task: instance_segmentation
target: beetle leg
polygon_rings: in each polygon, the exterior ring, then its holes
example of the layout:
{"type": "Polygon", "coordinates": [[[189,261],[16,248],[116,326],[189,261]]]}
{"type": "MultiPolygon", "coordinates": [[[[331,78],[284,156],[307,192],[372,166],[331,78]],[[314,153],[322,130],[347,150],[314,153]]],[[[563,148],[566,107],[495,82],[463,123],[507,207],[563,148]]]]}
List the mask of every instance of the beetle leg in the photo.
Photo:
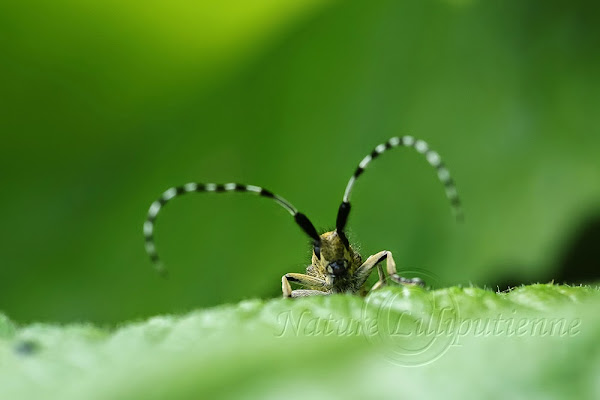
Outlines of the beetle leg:
{"type": "Polygon", "coordinates": [[[305,287],[319,287],[326,288],[327,286],[326,282],[319,278],[308,275],[296,273],[287,273],[282,278],[282,287],[283,297],[303,297],[317,295],[325,295],[330,294],[326,291],[322,290],[310,290],[304,289],[296,290],[292,290],[289,282],[293,282],[305,287]]]}

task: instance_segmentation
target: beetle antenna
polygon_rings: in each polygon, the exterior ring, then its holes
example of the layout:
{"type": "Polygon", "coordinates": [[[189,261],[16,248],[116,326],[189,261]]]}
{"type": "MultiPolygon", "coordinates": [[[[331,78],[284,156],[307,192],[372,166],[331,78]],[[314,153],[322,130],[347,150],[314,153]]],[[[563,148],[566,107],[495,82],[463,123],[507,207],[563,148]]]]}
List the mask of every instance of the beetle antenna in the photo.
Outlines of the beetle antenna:
{"type": "Polygon", "coordinates": [[[371,153],[363,158],[347,185],[344,193],[343,200],[338,211],[336,223],[336,229],[338,234],[348,248],[348,241],[345,235],[344,231],[350,211],[350,200],[351,194],[357,179],[364,171],[370,162],[388,150],[399,146],[406,147],[412,147],[418,152],[424,155],[431,166],[435,167],[439,179],[445,187],[446,195],[449,200],[456,218],[460,222],[463,218],[461,203],[454,182],[438,153],[430,149],[427,143],[421,140],[416,140],[411,136],[405,136],[401,137],[393,137],[383,144],[378,145],[371,153]]]}
{"type": "Polygon", "coordinates": [[[143,228],[145,239],[145,245],[146,251],[154,264],[158,272],[162,274],[166,272],[162,263],[159,258],[154,241],[154,227],[155,221],[159,212],[165,204],[176,197],[193,192],[213,192],[217,193],[230,192],[250,192],[271,199],[284,208],[293,216],[295,221],[300,227],[312,240],[315,248],[320,247],[320,237],[315,228],[306,215],[299,212],[293,205],[283,198],[261,187],[234,183],[221,184],[207,183],[188,183],[182,186],[172,187],[167,190],[155,201],[150,206],[143,228]]]}

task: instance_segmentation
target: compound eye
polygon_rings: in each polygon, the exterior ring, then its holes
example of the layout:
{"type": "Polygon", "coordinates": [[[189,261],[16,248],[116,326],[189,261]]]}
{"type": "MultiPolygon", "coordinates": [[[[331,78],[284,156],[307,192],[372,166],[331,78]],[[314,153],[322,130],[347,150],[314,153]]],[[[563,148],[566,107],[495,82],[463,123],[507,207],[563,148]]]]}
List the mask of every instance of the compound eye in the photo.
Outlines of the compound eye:
{"type": "Polygon", "coordinates": [[[314,253],[319,261],[321,258],[321,250],[319,246],[314,246],[314,253]]]}

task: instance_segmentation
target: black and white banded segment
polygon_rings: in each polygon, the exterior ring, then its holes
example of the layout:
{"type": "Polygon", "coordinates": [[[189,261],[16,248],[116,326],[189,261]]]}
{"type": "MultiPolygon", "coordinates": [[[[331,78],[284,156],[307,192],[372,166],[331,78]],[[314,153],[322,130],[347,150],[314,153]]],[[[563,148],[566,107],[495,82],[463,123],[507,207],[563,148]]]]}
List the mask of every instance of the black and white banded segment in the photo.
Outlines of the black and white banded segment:
{"type": "Polygon", "coordinates": [[[397,147],[412,147],[419,153],[424,155],[430,165],[436,169],[438,177],[444,186],[445,190],[457,220],[461,220],[463,217],[461,203],[453,180],[450,175],[449,171],[444,164],[436,151],[430,149],[428,144],[425,141],[416,139],[411,136],[403,136],[401,137],[393,137],[386,142],[375,147],[373,151],[362,159],[353,175],[348,182],[338,214],[338,219],[336,225],[338,232],[342,232],[345,226],[350,209],[350,197],[355,184],[358,178],[372,161],[388,150],[397,147]]]}
{"type": "Polygon", "coordinates": [[[158,214],[165,204],[176,197],[189,193],[196,192],[213,192],[217,193],[232,192],[247,192],[271,199],[284,208],[293,216],[296,222],[301,228],[313,241],[317,245],[320,241],[319,235],[311,222],[305,215],[301,213],[289,202],[283,198],[263,188],[258,186],[233,183],[220,184],[210,183],[188,183],[184,185],[170,188],[164,192],[159,198],[151,204],[143,228],[145,239],[145,248],[156,268],[160,273],[164,273],[164,267],[160,261],[154,241],[154,225],[158,214]]]}

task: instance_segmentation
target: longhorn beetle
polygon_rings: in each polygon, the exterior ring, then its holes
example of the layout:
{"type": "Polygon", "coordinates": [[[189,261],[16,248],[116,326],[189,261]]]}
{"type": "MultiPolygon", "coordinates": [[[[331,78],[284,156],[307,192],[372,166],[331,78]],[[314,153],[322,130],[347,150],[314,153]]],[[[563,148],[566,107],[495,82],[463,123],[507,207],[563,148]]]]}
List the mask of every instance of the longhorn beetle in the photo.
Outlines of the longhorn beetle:
{"type": "Polygon", "coordinates": [[[335,230],[320,235],[305,214],[301,213],[290,203],[279,195],[258,186],[233,183],[222,184],[206,183],[188,183],[182,186],[170,188],[163,193],[160,198],[151,204],[144,226],[145,248],[159,273],[165,272],[156,250],[153,237],[155,220],[162,207],[169,201],[178,196],[192,192],[250,192],[273,200],[288,211],[302,230],[310,237],[313,246],[312,263],[306,269],[306,274],[288,273],[282,277],[282,287],[283,297],[299,297],[340,293],[351,293],[363,295],[367,294],[366,281],[373,269],[377,268],[379,279],[370,290],[374,290],[385,285],[386,279],[382,265],[385,259],[387,274],[391,280],[401,284],[424,285],[419,278],[408,279],[398,275],[395,262],[390,251],[381,251],[369,257],[363,262],[361,256],[349,243],[344,230],[350,213],[350,197],[355,184],[370,162],[388,150],[400,146],[413,148],[419,153],[423,154],[431,166],[436,169],[438,177],[444,186],[456,217],[459,221],[462,217],[460,201],[452,178],[437,152],[430,150],[427,143],[409,136],[390,138],[386,143],[378,145],[373,151],[362,159],[347,185],[338,211],[335,230]],[[292,290],[289,283],[295,283],[305,289],[292,290]]]}

